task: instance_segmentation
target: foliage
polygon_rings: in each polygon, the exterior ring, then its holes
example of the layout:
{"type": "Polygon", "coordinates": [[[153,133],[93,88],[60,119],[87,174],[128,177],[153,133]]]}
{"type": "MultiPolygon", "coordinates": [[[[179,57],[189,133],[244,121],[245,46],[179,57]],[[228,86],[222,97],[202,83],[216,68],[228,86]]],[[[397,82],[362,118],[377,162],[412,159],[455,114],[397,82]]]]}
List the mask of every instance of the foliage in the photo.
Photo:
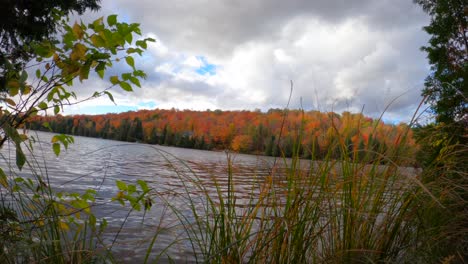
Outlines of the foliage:
{"type": "Polygon", "coordinates": [[[429,258],[421,262],[427,262],[432,259],[453,258],[455,263],[467,258],[468,235],[466,227],[468,192],[468,146],[459,142],[454,134],[447,132],[457,130],[457,124],[433,124],[415,129],[415,134],[421,147],[418,157],[424,168],[421,178],[431,192],[440,202],[435,204],[433,197],[423,196],[418,198],[421,206],[419,210],[421,222],[421,236],[427,237],[423,247],[429,258]]]}
{"type": "MultiPolygon", "coordinates": [[[[37,116],[28,123],[29,128],[37,130],[50,130],[54,132],[93,137],[98,137],[133,142],[141,142],[190,148],[207,149],[230,149],[241,152],[291,157],[295,151],[299,151],[299,155],[306,158],[311,158],[313,151],[315,159],[323,159],[332,148],[333,158],[339,158],[340,152],[335,141],[343,141],[351,153],[372,145],[373,150],[386,149],[390,154],[390,149],[395,148],[408,128],[406,124],[391,125],[366,117],[361,114],[352,114],[346,111],[341,115],[333,113],[321,113],[316,111],[304,112],[296,110],[288,111],[283,129],[282,138],[277,138],[281,129],[283,114],[281,110],[271,110],[266,113],[245,111],[196,111],[160,110],[156,109],[116,114],[97,115],[91,116],[84,115],[47,117],[37,116]],[[41,126],[45,122],[49,124],[49,128],[41,126]]],[[[416,149],[410,131],[404,155],[410,156],[416,149]]],[[[362,155],[350,155],[357,160],[362,160],[362,155]]]]}
{"type": "Polygon", "coordinates": [[[468,73],[468,8],[465,1],[453,0],[440,1],[436,0],[415,0],[430,16],[432,21],[424,29],[431,37],[427,46],[421,48],[427,53],[432,72],[426,79],[423,95],[431,106],[435,119],[435,123],[415,128],[415,137],[420,146],[419,159],[424,168],[422,175],[423,182],[440,203],[434,203],[433,197],[420,197],[421,208],[420,212],[423,226],[421,235],[427,237],[424,249],[432,259],[460,262],[467,258],[467,232],[465,227],[467,218],[468,164],[467,156],[468,144],[467,130],[468,124],[468,85],[467,81],[468,73]]]}
{"type": "MultiPolygon", "coordinates": [[[[18,67],[22,67],[35,54],[33,50],[29,49],[29,43],[37,41],[41,41],[44,39],[53,39],[59,25],[55,16],[60,13],[66,16],[72,12],[76,12],[81,15],[87,9],[95,10],[99,9],[100,0],[80,0],[42,1],[27,0],[23,1],[3,1],[0,11],[0,68],[3,70],[5,66],[6,60],[18,67]]],[[[4,80],[3,71],[0,71],[0,80],[4,80]]]]}
{"type": "Polygon", "coordinates": [[[431,105],[436,115],[437,122],[449,123],[460,122],[467,124],[467,111],[468,85],[467,81],[468,73],[468,10],[465,1],[457,0],[440,1],[436,0],[415,0],[431,17],[431,24],[423,28],[431,37],[427,46],[421,48],[427,53],[428,59],[431,66],[432,74],[427,77],[424,90],[423,95],[427,96],[427,100],[431,105]]]}
{"type": "Polygon", "coordinates": [[[126,91],[132,91],[132,85],[140,86],[140,78],[145,78],[145,73],[135,68],[133,55],[142,53],[147,46],[147,41],[154,41],[150,38],[135,41],[135,46],[129,47],[125,46],[133,44],[133,34],[141,34],[138,24],[129,24],[117,22],[116,15],[111,15],[106,19],[107,25],[101,17],[88,25],[76,22],[71,26],[68,25],[68,18],[55,17],[61,27],[58,31],[61,37],[59,42],[46,39],[38,42],[34,42],[30,44],[36,56],[36,65],[18,70],[7,60],[5,66],[5,76],[6,82],[0,99],[7,107],[1,111],[0,127],[4,130],[4,135],[0,139],[0,146],[9,138],[13,139],[18,150],[18,167],[25,163],[21,153],[21,142],[27,137],[17,134],[16,129],[22,126],[27,119],[41,111],[47,112],[50,108],[56,114],[63,110],[63,106],[78,103],[75,93],[68,90],[76,80],[82,82],[88,79],[93,71],[102,79],[106,78],[105,72],[120,60],[125,60],[131,70],[118,76],[107,77],[112,85],[105,90],[95,92],[90,98],[106,95],[113,101],[112,94],[107,90],[117,85],[126,91]],[[35,78],[31,81],[27,73],[35,68],[35,78]]]}
{"type": "MultiPolygon", "coordinates": [[[[33,262],[50,263],[88,263],[112,261],[112,254],[108,253],[114,244],[103,241],[101,236],[106,232],[107,222],[105,218],[98,218],[94,215],[96,206],[100,204],[99,200],[99,194],[96,190],[90,189],[78,192],[67,192],[61,191],[59,186],[49,184],[50,180],[47,171],[47,164],[40,165],[43,161],[37,160],[32,148],[28,147],[30,154],[24,169],[30,176],[20,175],[15,169],[15,165],[10,163],[6,157],[2,161],[10,170],[1,176],[0,232],[0,258],[3,263],[29,263],[33,262]]],[[[117,193],[113,199],[123,204],[129,202],[131,206],[128,215],[135,210],[145,212],[151,208],[152,200],[148,195],[150,188],[142,181],[137,181],[137,184],[116,182],[117,193]]],[[[33,143],[35,150],[40,149],[40,144],[33,143]]]]}
{"type": "MultiPolygon", "coordinates": [[[[430,105],[435,115],[435,124],[424,127],[418,129],[418,138],[425,152],[432,154],[424,155],[428,158],[436,158],[442,149],[451,146],[467,147],[468,142],[467,138],[468,116],[468,85],[467,81],[468,77],[468,10],[466,5],[463,1],[455,0],[442,1],[432,0],[415,0],[431,17],[431,24],[423,28],[431,37],[427,46],[422,47],[423,51],[427,52],[427,57],[431,66],[432,73],[426,78],[425,87],[423,94],[430,105]],[[440,134],[434,137],[444,140],[434,145],[430,140],[424,139],[424,135],[429,136],[432,134],[440,134]]],[[[422,162],[430,165],[434,160],[429,159],[422,162]]]]}
{"type": "MultiPolygon", "coordinates": [[[[2,156],[3,161],[7,166],[0,168],[0,193],[1,197],[0,212],[0,232],[3,240],[0,246],[0,259],[6,263],[42,262],[47,263],[79,263],[96,261],[100,256],[94,251],[101,243],[99,236],[106,224],[105,220],[96,219],[91,210],[94,205],[96,192],[90,189],[82,193],[66,193],[58,192],[50,185],[47,172],[35,158],[33,149],[36,145],[34,138],[18,131],[28,119],[40,113],[56,115],[62,111],[64,106],[78,103],[81,101],[72,90],[73,83],[87,81],[94,73],[101,79],[109,79],[110,85],[105,90],[97,91],[85,100],[105,95],[114,100],[109,90],[117,85],[125,91],[132,91],[132,86],[140,87],[140,79],[145,77],[145,73],[136,68],[134,56],[142,53],[153,39],[149,38],[133,41],[135,35],[141,35],[139,25],[118,22],[116,15],[100,18],[87,25],[82,22],[76,22],[70,26],[67,14],[70,10],[82,11],[96,5],[96,1],[71,1],[59,4],[65,11],[45,9],[44,23],[51,23],[52,27],[36,35],[28,35],[29,31],[7,30],[2,28],[2,37],[18,38],[12,47],[2,48],[22,49],[21,41],[28,41],[27,56],[20,58],[24,60],[19,64],[14,54],[2,57],[1,71],[3,80],[0,89],[0,129],[0,148],[13,148],[16,154],[15,165],[11,164],[9,158],[2,156]],[[107,76],[106,72],[120,61],[125,62],[128,66],[129,71],[116,76],[107,76]],[[26,176],[20,175],[15,167],[26,172],[26,176]],[[57,38],[44,38],[53,33],[57,33],[57,38]],[[36,76],[29,76],[32,71],[36,76]]],[[[114,200],[124,203],[128,201],[132,206],[131,210],[149,209],[152,204],[151,199],[146,196],[150,190],[143,181],[137,185],[117,183],[119,190],[114,200]]],[[[59,156],[62,146],[66,147],[74,142],[73,137],[61,134],[52,137],[51,144],[54,153],[59,156]]],[[[34,5],[27,0],[18,4],[34,5]]],[[[39,2],[34,8],[42,6],[39,2]]],[[[57,2],[50,2],[52,7],[57,2]]]]}

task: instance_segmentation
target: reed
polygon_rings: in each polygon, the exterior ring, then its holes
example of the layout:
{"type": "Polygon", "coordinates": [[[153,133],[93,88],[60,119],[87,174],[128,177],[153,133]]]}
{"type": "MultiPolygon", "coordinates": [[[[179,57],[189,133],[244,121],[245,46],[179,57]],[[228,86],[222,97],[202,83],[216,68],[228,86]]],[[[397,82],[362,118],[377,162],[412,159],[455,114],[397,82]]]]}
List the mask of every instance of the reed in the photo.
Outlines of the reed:
{"type": "Polygon", "coordinates": [[[400,143],[392,149],[376,149],[372,147],[351,152],[342,139],[334,141],[341,153],[339,160],[331,159],[337,154],[329,152],[325,159],[320,161],[306,161],[299,158],[300,149],[296,148],[294,157],[277,162],[267,177],[256,177],[248,199],[237,199],[235,165],[231,154],[227,154],[227,185],[217,184],[215,174],[212,179],[216,187],[216,195],[211,194],[204,183],[196,175],[178,174],[185,187],[185,196],[193,217],[187,217],[179,208],[173,208],[185,230],[198,262],[213,263],[332,263],[404,262],[412,260],[419,237],[415,236],[420,223],[417,209],[420,196],[428,191],[416,175],[416,171],[401,167],[401,163],[407,163],[408,157],[402,156],[406,135],[402,135],[400,143]],[[360,163],[355,163],[353,156],[360,155],[360,163]],[[197,206],[198,201],[203,201],[203,206],[197,206]],[[194,193],[193,188],[199,189],[194,193]]]}
{"type": "MultiPolygon", "coordinates": [[[[466,257],[466,171],[462,161],[466,156],[466,145],[451,145],[423,170],[404,167],[412,159],[405,146],[408,130],[400,136],[401,140],[391,148],[376,147],[370,144],[361,149],[352,149],[337,132],[325,158],[319,161],[314,159],[316,148],[300,149],[300,144],[295,145],[292,159],[280,158],[274,162],[267,177],[253,174],[249,191],[241,190],[237,181],[241,178],[234,154],[226,152],[226,175],[213,174],[208,185],[206,177],[199,177],[191,165],[151,146],[147,146],[165,157],[171,169],[183,185],[178,197],[184,200],[183,206],[173,204],[172,199],[157,188],[151,189],[140,181],[142,192],[135,192],[137,187],[123,182],[117,184],[123,195],[129,195],[130,206],[129,215],[139,204],[146,205],[148,193],[165,208],[153,237],[148,242],[144,263],[161,260],[176,261],[178,257],[169,255],[169,247],[188,244],[193,252],[194,262],[205,263],[433,263],[439,262],[452,263],[463,262],[466,257]],[[180,222],[171,224],[171,229],[177,233],[173,243],[154,253],[163,224],[165,215],[173,213],[180,222]],[[299,159],[304,152],[309,152],[310,160],[299,159]]],[[[94,217],[90,210],[94,203],[95,192],[89,191],[79,194],[66,194],[55,191],[50,187],[46,164],[31,155],[27,160],[27,168],[18,174],[7,155],[3,157],[5,172],[1,179],[0,259],[5,263],[23,263],[27,262],[62,263],[119,262],[111,255],[112,244],[106,244],[100,239],[106,225],[94,217]]],[[[297,143],[302,139],[299,133],[297,143]]]]}

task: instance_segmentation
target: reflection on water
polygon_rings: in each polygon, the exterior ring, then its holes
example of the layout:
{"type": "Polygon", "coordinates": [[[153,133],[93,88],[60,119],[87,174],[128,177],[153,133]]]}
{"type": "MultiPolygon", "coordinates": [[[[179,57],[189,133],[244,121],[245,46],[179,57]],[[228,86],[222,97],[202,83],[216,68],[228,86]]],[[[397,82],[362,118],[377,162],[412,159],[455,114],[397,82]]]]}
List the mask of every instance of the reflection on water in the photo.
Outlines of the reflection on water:
{"type": "MultiPolygon", "coordinates": [[[[40,165],[43,174],[48,174],[51,186],[58,191],[75,192],[83,192],[88,189],[93,189],[98,192],[96,205],[93,209],[96,216],[106,218],[109,224],[104,241],[110,243],[119,232],[113,249],[121,262],[134,262],[143,259],[149,244],[155,234],[159,235],[153,247],[152,259],[156,258],[159,253],[163,251],[176,260],[184,262],[193,260],[192,249],[188,241],[183,239],[185,236],[177,218],[168,205],[175,207],[189,219],[193,217],[187,201],[188,195],[201,207],[204,203],[203,195],[190,179],[196,179],[213,197],[217,192],[215,184],[222,190],[226,189],[228,184],[227,171],[228,158],[226,153],[132,143],[81,137],[76,136],[74,144],[70,145],[68,151],[63,151],[58,158],[53,153],[50,143],[51,133],[34,132],[30,134],[40,139],[34,144],[35,153],[34,158],[40,165]],[[114,181],[119,180],[134,184],[138,179],[145,180],[156,194],[152,210],[145,214],[141,212],[132,212],[111,200],[118,190],[114,181]],[[168,248],[176,239],[181,241],[168,248]]],[[[235,154],[230,158],[235,166],[233,173],[233,181],[236,187],[236,196],[239,202],[248,201],[256,191],[256,183],[270,173],[275,158],[259,156],[235,154]]],[[[0,151],[4,157],[0,162],[3,169],[9,159],[14,164],[14,151],[7,146],[0,151]]],[[[28,172],[24,170],[21,175],[27,176],[28,172]]]]}

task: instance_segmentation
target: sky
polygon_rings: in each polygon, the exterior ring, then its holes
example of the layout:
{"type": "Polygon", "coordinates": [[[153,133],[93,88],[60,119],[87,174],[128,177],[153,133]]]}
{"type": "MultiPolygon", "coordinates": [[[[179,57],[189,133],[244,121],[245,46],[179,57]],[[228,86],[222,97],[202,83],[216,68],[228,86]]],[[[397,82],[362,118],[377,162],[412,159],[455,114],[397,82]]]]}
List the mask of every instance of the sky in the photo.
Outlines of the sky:
{"type": "MultiPolygon", "coordinates": [[[[145,0],[132,1],[124,0],[103,0],[101,10],[96,13],[87,13],[81,19],[86,21],[116,13],[120,21],[141,23],[143,37],[156,38],[142,57],[136,58],[137,67],[147,72],[147,79],[142,82],[142,88],[135,88],[134,92],[128,93],[116,88],[112,90],[116,106],[106,96],[65,109],[65,114],[96,114],[153,108],[204,110],[208,109],[237,110],[267,110],[271,108],[286,108],[293,84],[289,108],[298,109],[341,112],[345,111],[360,112],[372,117],[378,117],[385,111],[384,120],[391,122],[408,122],[422,99],[420,94],[429,71],[426,55],[419,48],[428,42],[429,36],[421,29],[431,21],[420,7],[409,0],[289,0],[177,0],[167,1],[145,0]]],[[[107,88],[110,84],[94,77],[87,82],[74,88],[79,96],[91,95],[93,91],[107,88]]],[[[126,65],[116,67],[113,71],[126,71],[126,65]]]]}

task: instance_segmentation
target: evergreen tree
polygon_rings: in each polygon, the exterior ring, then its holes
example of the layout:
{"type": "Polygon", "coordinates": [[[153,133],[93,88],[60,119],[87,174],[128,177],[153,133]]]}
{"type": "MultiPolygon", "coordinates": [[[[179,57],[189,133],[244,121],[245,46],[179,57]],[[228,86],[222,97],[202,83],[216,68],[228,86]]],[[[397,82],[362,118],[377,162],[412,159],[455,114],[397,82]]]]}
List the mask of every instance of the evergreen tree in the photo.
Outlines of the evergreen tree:
{"type": "Polygon", "coordinates": [[[142,142],[144,138],[144,134],[142,125],[142,121],[137,117],[133,121],[134,133],[133,135],[136,140],[142,142]]]}
{"type": "Polygon", "coordinates": [[[122,119],[120,123],[120,125],[118,129],[118,140],[123,141],[129,141],[130,139],[129,134],[131,126],[128,121],[128,119],[122,119]]]}

